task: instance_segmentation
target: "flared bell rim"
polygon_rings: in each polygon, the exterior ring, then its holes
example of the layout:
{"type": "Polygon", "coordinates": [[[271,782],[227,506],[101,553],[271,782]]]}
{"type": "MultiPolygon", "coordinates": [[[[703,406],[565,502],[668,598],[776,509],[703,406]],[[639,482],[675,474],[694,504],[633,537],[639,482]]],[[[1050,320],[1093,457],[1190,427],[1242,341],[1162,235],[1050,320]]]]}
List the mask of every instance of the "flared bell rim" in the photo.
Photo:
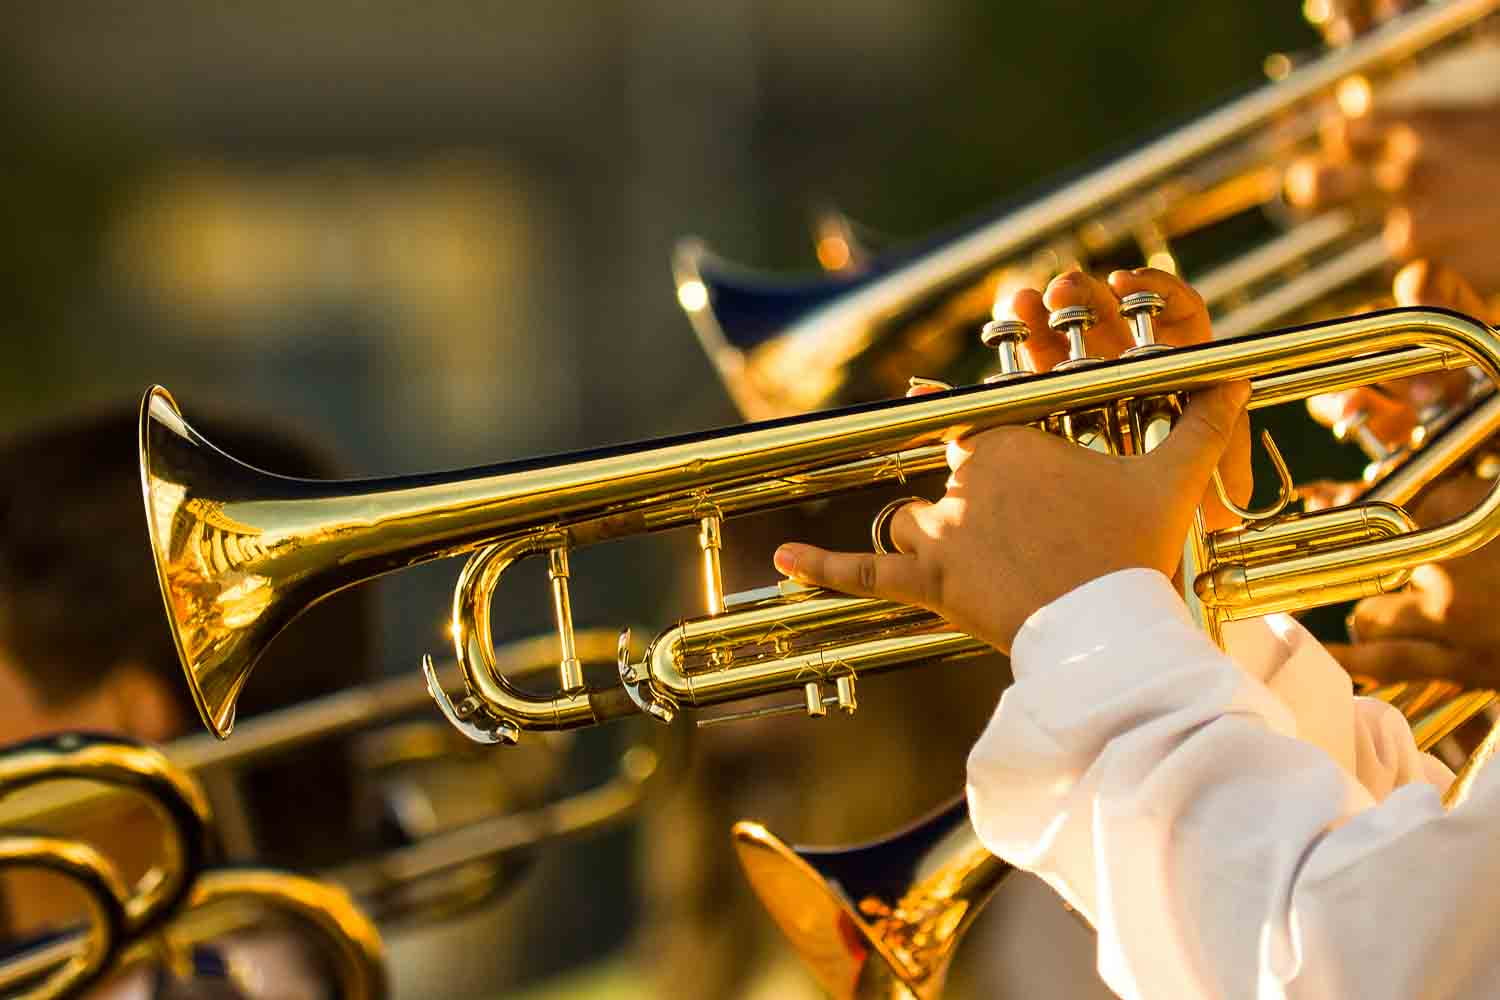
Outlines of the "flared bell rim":
{"type": "MultiPolygon", "coordinates": [[[[904,965],[881,938],[871,930],[865,917],[828,879],[784,841],[757,821],[738,821],[732,828],[732,837],[737,856],[751,887],[779,928],[824,988],[835,998],[852,995],[869,959],[877,956],[898,979],[904,965]],[[771,887],[762,881],[769,861],[782,878],[790,877],[803,884],[812,899],[838,912],[847,929],[858,935],[858,944],[868,949],[869,956],[856,956],[845,947],[849,967],[843,975],[821,963],[801,945],[809,936],[796,937],[795,928],[782,914],[805,913],[809,896],[804,894],[794,901],[781,893],[766,891],[771,887]]],[[[851,943],[837,928],[830,927],[820,938],[837,938],[846,946],[851,943]]]]}
{"type": "Polygon", "coordinates": [[[185,679],[202,722],[220,740],[227,739],[233,730],[235,719],[235,703],[232,697],[217,706],[212,705],[197,678],[192,657],[184,644],[181,626],[171,598],[171,590],[166,568],[170,539],[162,537],[153,502],[154,477],[154,457],[151,446],[151,429],[154,423],[170,424],[175,433],[188,437],[188,428],[174,397],[164,386],[153,384],[144,394],[141,405],[138,434],[142,496],[153,565],[171,636],[185,679]]]}

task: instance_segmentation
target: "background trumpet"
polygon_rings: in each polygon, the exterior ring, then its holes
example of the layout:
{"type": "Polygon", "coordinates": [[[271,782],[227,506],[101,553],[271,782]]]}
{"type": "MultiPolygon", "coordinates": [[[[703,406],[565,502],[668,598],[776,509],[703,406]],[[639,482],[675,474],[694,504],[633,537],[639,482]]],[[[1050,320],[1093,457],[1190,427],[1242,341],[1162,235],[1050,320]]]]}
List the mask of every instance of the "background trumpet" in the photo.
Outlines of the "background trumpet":
{"type": "Polygon", "coordinates": [[[1049,277],[1074,264],[1095,270],[1144,262],[1188,275],[1214,313],[1217,335],[1232,338],[1321,307],[1324,315],[1347,310],[1355,300],[1335,298],[1352,284],[1382,272],[1391,259],[1380,238],[1378,216],[1345,208],[1303,219],[1281,204],[1281,166],[1313,140],[1329,102],[1358,113],[1378,94],[1384,102],[1469,82],[1500,50],[1471,31],[1500,7],[1494,0],[1455,0],[1408,13],[1342,49],[1295,67],[1284,57],[1274,64],[1273,81],[1125,155],[1037,197],[905,250],[890,251],[846,272],[789,281],[766,276],[716,260],[699,241],[686,241],[676,253],[677,296],[741,412],[756,419],[901,394],[912,373],[971,381],[986,362],[966,333],[980,322],[1000,289],[1042,285],[1049,277]],[[1246,231],[1266,239],[1245,245],[1246,231]]]}
{"type": "Polygon", "coordinates": [[[175,969],[191,971],[190,950],[197,944],[279,919],[291,919],[316,942],[333,975],[337,995],[348,1000],[377,1000],[387,992],[383,947],[379,933],[343,891],[301,876],[266,869],[210,867],[220,856],[206,797],[189,776],[172,766],[159,752],[126,740],[70,733],[6,748],[0,755],[0,793],[9,794],[33,785],[78,779],[130,791],[144,798],[159,818],[162,836],[159,860],[131,889],[100,847],[64,838],[14,834],[0,835],[0,864],[9,869],[34,868],[62,876],[82,890],[87,918],[85,930],[49,938],[0,962],[0,987],[31,1000],[76,996],[103,977],[121,973],[139,964],[162,962],[175,969]]]}

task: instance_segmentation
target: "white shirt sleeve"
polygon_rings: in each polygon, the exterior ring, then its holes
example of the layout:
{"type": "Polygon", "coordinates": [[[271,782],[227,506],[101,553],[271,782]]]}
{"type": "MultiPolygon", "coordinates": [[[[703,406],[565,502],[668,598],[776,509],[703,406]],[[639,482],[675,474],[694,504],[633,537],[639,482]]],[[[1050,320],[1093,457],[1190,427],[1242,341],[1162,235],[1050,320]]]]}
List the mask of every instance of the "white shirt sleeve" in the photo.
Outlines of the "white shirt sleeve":
{"type": "Polygon", "coordinates": [[[1235,626],[1225,635],[1233,660],[1193,627],[1169,581],[1153,571],[1131,569],[1093,581],[1035,613],[1018,634],[1011,653],[1015,680],[970,757],[968,793],[975,827],[990,850],[1045,879],[1099,930],[1099,972],[1123,997],[1367,998],[1476,997],[1500,994],[1500,775],[1483,772],[1466,804],[1445,814],[1439,796],[1452,774],[1414,747],[1409,729],[1394,708],[1352,696],[1349,680],[1315,640],[1282,615],[1235,626]]]}

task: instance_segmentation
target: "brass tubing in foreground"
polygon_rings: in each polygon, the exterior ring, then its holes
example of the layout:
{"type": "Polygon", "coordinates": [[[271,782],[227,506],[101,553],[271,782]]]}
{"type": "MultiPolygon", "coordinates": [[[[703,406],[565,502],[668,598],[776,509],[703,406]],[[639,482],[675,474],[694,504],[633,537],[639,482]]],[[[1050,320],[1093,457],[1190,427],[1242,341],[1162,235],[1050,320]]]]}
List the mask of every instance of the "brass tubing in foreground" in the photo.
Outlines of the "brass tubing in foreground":
{"type": "Polygon", "coordinates": [[[0,960],[0,990],[20,990],[25,1000],[51,1000],[76,996],[99,979],[142,962],[161,962],[186,953],[187,946],[258,925],[266,916],[293,917],[311,931],[331,962],[339,995],[347,1000],[377,1000],[387,992],[379,933],[341,890],[286,873],[255,869],[205,869],[218,860],[206,798],[190,776],[172,766],[161,752],[119,737],[70,733],[22,743],[0,750],[0,794],[50,781],[90,781],[134,792],[149,803],[162,821],[161,863],[132,887],[125,886],[112,863],[91,845],[73,839],[15,834],[0,834],[0,867],[45,870],[68,878],[84,892],[86,923],[82,928],[0,960]],[[239,905],[231,914],[225,905],[231,902],[239,905]]]}
{"type": "Polygon", "coordinates": [[[83,733],[69,733],[22,742],[0,750],[0,798],[47,782],[75,779],[134,793],[151,807],[162,827],[173,834],[163,841],[161,862],[143,874],[124,901],[126,934],[148,933],[182,902],[193,874],[219,858],[218,844],[214,838],[209,804],[201,789],[189,776],[169,764],[158,750],[123,738],[83,733]]]}

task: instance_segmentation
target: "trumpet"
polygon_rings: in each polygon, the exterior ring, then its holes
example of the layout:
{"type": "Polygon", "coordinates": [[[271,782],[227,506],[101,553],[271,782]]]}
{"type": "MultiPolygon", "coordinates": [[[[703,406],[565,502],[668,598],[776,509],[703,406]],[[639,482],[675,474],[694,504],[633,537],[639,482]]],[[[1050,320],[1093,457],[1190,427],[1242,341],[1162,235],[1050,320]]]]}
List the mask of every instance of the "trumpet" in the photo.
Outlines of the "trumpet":
{"type": "MultiPolygon", "coordinates": [[[[785,279],[725,263],[694,239],[680,244],[673,263],[678,299],[738,408],[751,420],[900,395],[911,373],[970,380],[985,361],[964,333],[979,323],[1000,289],[1037,286],[1073,264],[1092,269],[1146,263],[1188,275],[1210,308],[1220,337],[1233,337],[1293,320],[1341,289],[1380,272],[1391,263],[1376,214],[1355,206],[1301,218],[1281,204],[1281,162],[1316,140],[1323,107],[1330,101],[1358,113],[1377,93],[1388,102],[1473,81],[1474,62],[1500,53],[1474,30],[1499,8],[1498,0],[1448,0],[1399,17],[1348,45],[1274,77],[1271,81],[1112,162],[1020,205],[1006,208],[910,249],[878,254],[858,268],[838,267],[829,274],[785,279]],[[1194,271],[1192,238],[1234,219],[1241,230],[1271,230],[1274,235],[1222,264],[1200,249],[1202,267],[1194,271]]],[[[835,223],[820,234],[820,259],[837,265],[853,257],[852,226],[835,223]]]]}
{"type": "MultiPolygon", "coordinates": [[[[679,712],[780,692],[802,692],[796,711],[855,710],[859,674],[979,653],[981,643],[915,608],[789,585],[726,597],[719,568],[723,518],[895,482],[943,465],[943,442],[998,425],[1099,423],[1128,450],[1150,439],[1143,421],[1164,397],[1248,378],[1252,409],[1410,375],[1475,366],[1491,381],[1500,373],[1500,338],[1484,323],[1443,309],[1397,309],[1176,349],[1163,348],[1041,375],[1018,372],[983,385],[640,444],[442,474],[346,482],[314,482],[269,476],[234,461],[195,434],[163,388],[146,393],[141,422],[142,473],[150,539],[175,643],[204,722],[221,737],[233,726],[234,701],[265,644],[303,608],[334,590],[417,562],[477,549],[460,575],[454,598],[452,629],[464,693],[452,697],[425,661],[430,691],[449,721],[478,743],[513,743],[522,733],[573,729],[643,712],[665,723],[679,712]],[[621,642],[618,685],[590,686],[579,667],[568,586],[571,551],[583,544],[696,524],[708,612],[657,634],[637,661],[621,642]],[[504,570],[522,557],[546,555],[559,640],[558,689],[545,693],[516,686],[501,670],[491,636],[492,598],[504,570]]],[[[1447,524],[1418,530],[1398,505],[1372,500],[1311,513],[1263,515],[1253,525],[1202,537],[1187,591],[1208,624],[1336,602],[1401,587],[1414,566],[1470,552],[1500,534],[1500,492],[1491,491],[1472,511],[1447,524]]]]}
{"type": "MultiPolygon", "coordinates": [[[[634,816],[659,763],[657,747],[640,739],[622,751],[608,780],[556,800],[531,805],[532,790],[507,788],[505,775],[479,761],[446,783],[463,786],[463,815],[421,780],[426,771],[449,772],[465,764],[462,740],[445,729],[434,734],[428,724],[396,723],[431,705],[423,678],[415,675],[372,683],[248,720],[230,744],[206,734],[182,738],[161,749],[174,770],[191,776],[212,804],[218,836],[227,857],[252,859],[261,853],[239,779],[262,760],[325,740],[372,733],[377,739],[376,783],[392,785],[397,817],[418,816],[422,821],[402,822],[406,844],[358,853],[318,873],[359,900],[363,910],[386,926],[411,918],[429,919],[482,903],[500,892],[538,846],[584,837],[616,826],[634,816]],[[476,800],[487,810],[474,819],[476,800]],[[382,782],[382,763],[394,776],[382,782]],[[474,770],[485,784],[476,788],[474,770]]],[[[0,825],[25,825],[110,806],[111,787],[52,782],[16,802],[0,804],[0,825]]],[[[496,652],[520,680],[546,669],[549,649],[545,637],[508,642],[496,652]]],[[[575,637],[577,653],[585,663],[610,663],[617,653],[617,636],[612,630],[580,630],[575,637]]],[[[556,734],[539,749],[538,783],[554,783],[568,744],[567,734],[556,734]]],[[[445,684],[461,683],[455,666],[440,673],[445,684]]]]}
{"type": "Polygon", "coordinates": [[[145,963],[166,959],[180,967],[194,945],[260,925],[267,917],[290,920],[312,933],[328,961],[341,997],[351,1000],[378,1000],[388,992],[381,935],[342,890],[305,877],[269,869],[212,867],[220,857],[208,801],[199,785],[156,750],[119,738],[71,733],[15,745],[0,753],[0,796],[46,782],[79,779],[135,793],[151,805],[164,830],[162,859],[129,888],[112,862],[96,848],[80,840],[18,833],[0,834],[0,869],[42,869],[71,882],[82,890],[87,916],[84,928],[24,949],[0,962],[0,990],[19,990],[24,1000],[48,1000],[76,996],[103,977],[145,963]]]}

